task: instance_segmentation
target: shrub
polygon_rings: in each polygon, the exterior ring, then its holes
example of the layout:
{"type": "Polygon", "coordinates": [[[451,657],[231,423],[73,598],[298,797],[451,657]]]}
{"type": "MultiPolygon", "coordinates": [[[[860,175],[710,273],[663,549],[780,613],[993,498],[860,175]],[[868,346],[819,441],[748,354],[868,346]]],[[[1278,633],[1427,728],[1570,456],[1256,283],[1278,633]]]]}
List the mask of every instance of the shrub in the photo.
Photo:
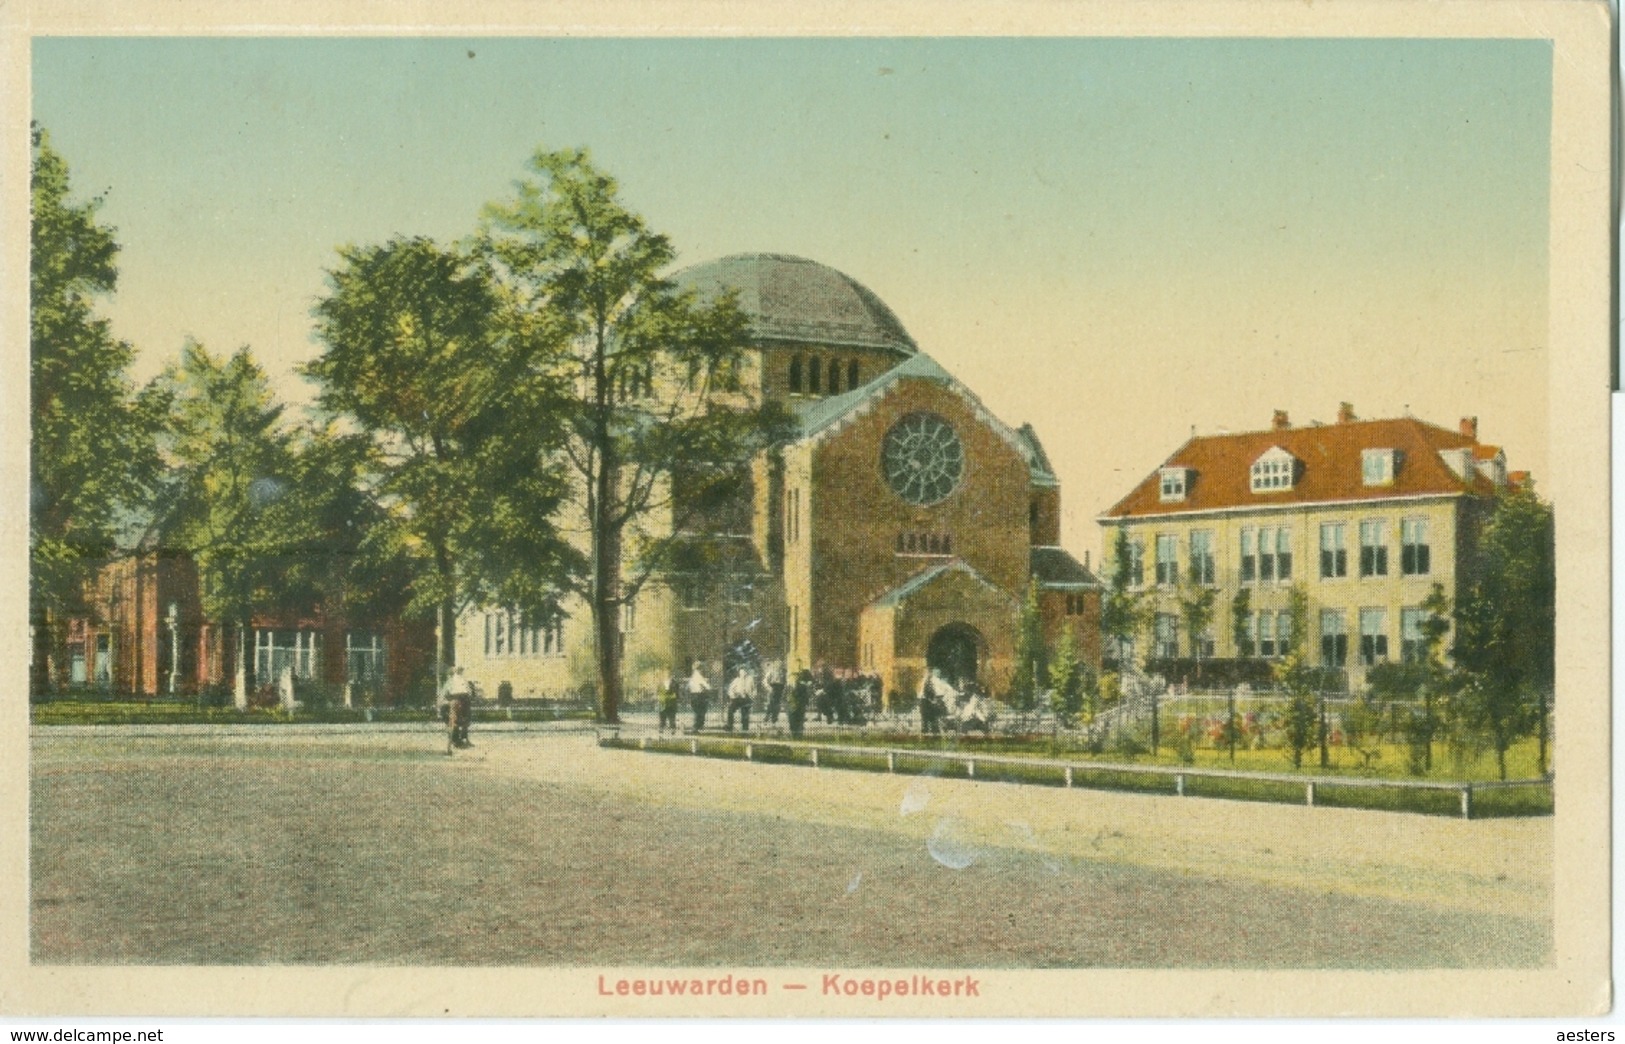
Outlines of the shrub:
{"type": "Polygon", "coordinates": [[[1152,659],[1146,663],[1146,673],[1173,679],[1188,679],[1194,687],[1209,689],[1228,689],[1244,683],[1256,690],[1266,690],[1274,687],[1275,682],[1271,669],[1271,661],[1259,659],[1204,658],[1200,663],[1200,675],[1197,662],[1194,658],[1152,659]]]}

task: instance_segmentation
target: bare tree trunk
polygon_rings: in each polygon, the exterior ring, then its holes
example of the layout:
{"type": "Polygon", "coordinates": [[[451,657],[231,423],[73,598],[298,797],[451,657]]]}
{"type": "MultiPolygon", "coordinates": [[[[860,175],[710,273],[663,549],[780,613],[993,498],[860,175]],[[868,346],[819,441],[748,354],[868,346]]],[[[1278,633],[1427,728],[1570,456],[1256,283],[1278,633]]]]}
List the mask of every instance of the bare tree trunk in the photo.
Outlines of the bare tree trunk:
{"type": "Polygon", "coordinates": [[[596,517],[593,521],[594,537],[593,542],[594,564],[592,611],[599,684],[599,715],[603,723],[618,723],[623,687],[620,656],[620,599],[621,561],[619,532],[611,523],[618,505],[616,468],[606,455],[599,469],[595,501],[596,517]]]}
{"type": "Polygon", "coordinates": [[[30,666],[30,697],[41,698],[48,696],[54,689],[53,653],[55,645],[53,633],[55,622],[48,609],[41,606],[33,612],[32,631],[32,656],[30,666]]]}

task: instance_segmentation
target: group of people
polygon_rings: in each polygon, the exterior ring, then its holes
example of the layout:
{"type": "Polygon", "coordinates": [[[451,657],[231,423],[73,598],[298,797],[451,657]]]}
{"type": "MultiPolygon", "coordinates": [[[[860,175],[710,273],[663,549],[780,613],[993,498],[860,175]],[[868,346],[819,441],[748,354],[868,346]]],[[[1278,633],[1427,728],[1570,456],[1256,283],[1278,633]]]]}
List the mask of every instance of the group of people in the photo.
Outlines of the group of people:
{"type": "Polygon", "coordinates": [[[931,667],[922,682],[918,702],[922,734],[937,734],[950,724],[961,732],[977,730],[987,733],[991,731],[993,712],[986,694],[975,681],[950,682],[937,667],[931,667]]]}
{"type": "MultiPolygon", "coordinates": [[[[763,724],[777,728],[782,711],[792,736],[801,736],[810,710],[827,724],[863,724],[879,710],[881,689],[879,676],[848,670],[838,671],[823,663],[817,673],[803,667],[791,680],[781,659],[762,664],[749,657],[736,657],[723,691],[726,713],[725,731],[734,731],[736,720],[743,731],[750,731],[753,706],[765,699],[763,724]]],[[[687,696],[692,714],[693,732],[704,730],[715,691],[702,663],[695,661],[687,675],[673,674],[657,697],[659,732],[677,732],[677,717],[682,696],[687,696]]]]}

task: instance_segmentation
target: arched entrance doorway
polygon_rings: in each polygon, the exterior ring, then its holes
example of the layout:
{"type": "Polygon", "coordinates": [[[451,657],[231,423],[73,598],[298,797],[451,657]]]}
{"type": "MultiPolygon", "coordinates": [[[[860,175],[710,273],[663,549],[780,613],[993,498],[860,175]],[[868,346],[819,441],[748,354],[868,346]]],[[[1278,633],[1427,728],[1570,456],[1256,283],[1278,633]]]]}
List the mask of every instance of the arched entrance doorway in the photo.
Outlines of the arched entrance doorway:
{"type": "Polygon", "coordinates": [[[953,623],[939,629],[930,639],[927,649],[927,668],[939,670],[952,684],[959,681],[977,679],[980,655],[983,640],[976,628],[964,623],[953,623]]]}

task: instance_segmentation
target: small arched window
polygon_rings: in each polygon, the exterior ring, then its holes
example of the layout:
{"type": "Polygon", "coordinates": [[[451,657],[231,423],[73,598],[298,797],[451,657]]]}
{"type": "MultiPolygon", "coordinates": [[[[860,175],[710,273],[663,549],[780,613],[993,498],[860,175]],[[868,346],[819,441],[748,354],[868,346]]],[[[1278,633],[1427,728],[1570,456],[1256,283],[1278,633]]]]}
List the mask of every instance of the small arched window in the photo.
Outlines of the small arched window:
{"type": "Polygon", "coordinates": [[[855,358],[849,362],[847,372],[847,388],[850,390],[857,388],[859,384],[859,363],[855,358]]]}
{"type": "Polygon", "coordinates": [[[801,356],[794,356],[790,362],[789,375],[789,392],[799,394],[802,390],[802,376],[803,362],[801,356]]]}
{"type": "Polygon", "coordinates": [[[815,357],[810,360],[808,370],[808,385],[807,389],[810,393],[817,394],[821,392],[821,363],[819,358],[815,357]]]}
{"type": "Polygon", "coordinates": [[[841,374],[840,360],[830,360],[828,367],[827,393],[832,395],[840,392],[841,374]]]}

